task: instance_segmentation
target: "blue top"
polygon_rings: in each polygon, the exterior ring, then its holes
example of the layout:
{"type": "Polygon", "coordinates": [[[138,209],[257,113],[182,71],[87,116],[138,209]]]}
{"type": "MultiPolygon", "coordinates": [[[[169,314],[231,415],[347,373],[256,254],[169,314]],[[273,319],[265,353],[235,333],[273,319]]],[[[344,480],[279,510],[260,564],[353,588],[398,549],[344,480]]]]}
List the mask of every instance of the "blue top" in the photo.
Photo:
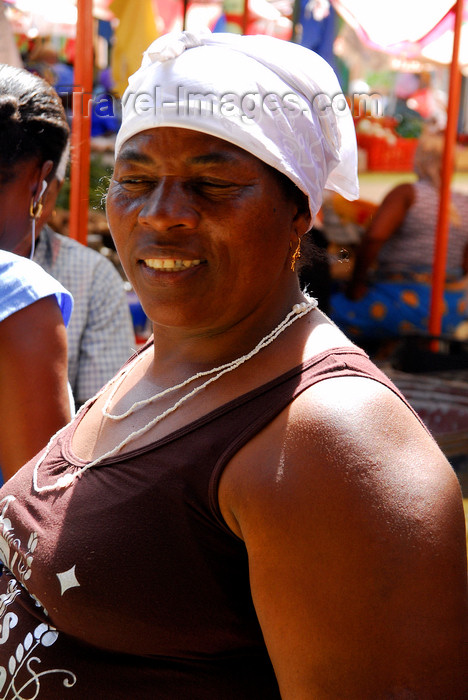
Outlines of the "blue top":
{"type": "Polygon", "coordinates": [[[42,269],[37,263],[25,258],[0,249],[0,322],[22,309],[39,300],[48,296],[55,295],[62,314],[65,325],[69,322],[73,306],[73,297],[60,283],[42,269]]]}

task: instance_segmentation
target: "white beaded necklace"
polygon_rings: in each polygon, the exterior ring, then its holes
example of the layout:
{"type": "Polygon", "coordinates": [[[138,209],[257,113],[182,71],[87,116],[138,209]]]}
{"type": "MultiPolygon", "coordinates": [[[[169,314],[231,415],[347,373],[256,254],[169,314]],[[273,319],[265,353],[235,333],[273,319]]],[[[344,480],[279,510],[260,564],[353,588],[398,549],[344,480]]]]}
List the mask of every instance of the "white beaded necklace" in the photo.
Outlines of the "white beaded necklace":
{"type": "Polygon", "coordinates": [[[84,473],[104,460],[116,454],[127,444],[143,434],[176,410],[189,399],[230,371],[234,370],[276,339],[287,327],[316,307],[317,301],[309,297],[307,302],[297,303],[279,325],[262,339],[249,353],[232,361],[209,370],[200,372],[180,383],[164,390],[146,399],[136,402],[126,411],[119,415],[109,413],[108,409],[119,388],[129,373],[141,359],[143,355],[138,356],[135,362],[124,368],[93,397],[84,404],[76,414],[75,419],[93,402],[107,390],[110,386],[114,385],[102,409],[102,416],[115,421],[124,419],[133,413],[172,392],[182,388],[199,379],[210,375],[214,375],[193,389],[178,400],[170,407],[141,428],[131,433],[115,447],[74,472],[65,474],[60,477],[52,484],[39,487],[37,478],[39,467],[48,455],[54,442],[68,426],[64,426],[50,440],[43,454],[35,464],[33,472],[33,489],[38,493],[56,491],[67,488],[84,473]]]}

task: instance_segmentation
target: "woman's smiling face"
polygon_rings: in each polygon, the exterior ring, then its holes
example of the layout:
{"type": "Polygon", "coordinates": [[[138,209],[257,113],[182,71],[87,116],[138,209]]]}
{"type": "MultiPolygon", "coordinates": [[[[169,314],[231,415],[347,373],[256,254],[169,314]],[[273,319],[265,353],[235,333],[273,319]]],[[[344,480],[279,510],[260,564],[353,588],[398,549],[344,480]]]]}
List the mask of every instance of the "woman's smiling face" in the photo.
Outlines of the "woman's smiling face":
{"type": "Polygon", "coordinates": [[[307,231],[306,215],[298,214],[298,205],[286,192],[275,172],[256,157],[225,141],[203,133],[180,128],[162,127],[140,133],[129,139],[119,152],[107,200],[108,219],[117,250],[129,280],[138,294],[148,317],[158,324],[196,329],[201,332],[214,332],[230,326],[264,303],[274,303],[295,280],[290,270],[290,242],[297,244],[297,234],[307,231]]]}

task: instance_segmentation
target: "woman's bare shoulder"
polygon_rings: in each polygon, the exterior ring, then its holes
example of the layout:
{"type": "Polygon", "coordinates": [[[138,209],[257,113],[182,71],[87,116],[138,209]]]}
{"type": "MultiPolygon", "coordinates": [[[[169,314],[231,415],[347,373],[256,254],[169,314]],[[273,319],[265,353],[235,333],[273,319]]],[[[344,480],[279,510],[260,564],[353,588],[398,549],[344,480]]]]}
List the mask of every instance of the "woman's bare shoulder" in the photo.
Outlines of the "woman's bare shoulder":
{"type": "MultiPolygon", "coordinates": [[[[375,486],[381,481],[382,489],[386,487],[392,473],[416,473],[417,479],[411,477],[409,487],[420,478],[426,479],[430,473],[437,481],[444,473],[452,480],[453,471],[434,440],[416,415],[397,393],[379,380],[379,370],[375,368],[375,379],[364,376],[331,376],[316,383],[304,391],[233,458],[226,475],[239,475],[238,485],[249,484],[250,479],[259,479],[260,492],[267,495],[269,482],[276,493],[278,487],[277,470],[287,465],[289,473],[297,480],[313,483],[317,487],[343,488],[350,473],[356,470],[361,474],[368,468],[373,472],[373,482],[375,486]],[[250,470],[250,463],[264,464],[264,469],[250,470]]],[[[304,359],[308,360],[320,354],[332,353],[338,348],[354,352],[359,350],[325,315],[318,312],[304,347],[304,359]]],[[[369,361],[368,371],[372,376],[373,364],[369,361]]]]}
{"type": "Polygon", "coordinates": [[[347,499],[360,496],[360,492],[348,489],[348,480],[353,476],[355,486],[365,488],[376,497],[383,497],[384,492],[393,493],[397,481],[403,496],[410,500],[422,483],[432,483],[434,488],[457,483],[453,471],[434,440],[418,418],[396,393],[379,381],[361,376],[332,377],[319,382],[303,392],[270,424],[238,453],[230,467],[239,474],[239,486],[245,476],[247,482],[258,480],[260,492],[267,494],[269,483],[276,493],[279,483],[278,474],[281,469],[285,480],[289,474],[299,488],[301,483],[306,487],[334,489],[337,496],[341,491],[347,499]],[[263,466],[262,470],[256,469],[253,478],[249,467],[252,461],[263,466]]]}
{"type": "Polygon", "coordinates": [[[221,482],[220,501],[228,525],[245,542],[249,557],[253,598],[284,698],[345,697],[356,700],[384,697],[432,697],[439,700],[464,697],[466,625],[466,557],[463,508],[460,489],[455,474],[432,438],[406,405],[391,390],[370,378],[347,377],[325,380],[305,391],[234,458],[221,482]]]}

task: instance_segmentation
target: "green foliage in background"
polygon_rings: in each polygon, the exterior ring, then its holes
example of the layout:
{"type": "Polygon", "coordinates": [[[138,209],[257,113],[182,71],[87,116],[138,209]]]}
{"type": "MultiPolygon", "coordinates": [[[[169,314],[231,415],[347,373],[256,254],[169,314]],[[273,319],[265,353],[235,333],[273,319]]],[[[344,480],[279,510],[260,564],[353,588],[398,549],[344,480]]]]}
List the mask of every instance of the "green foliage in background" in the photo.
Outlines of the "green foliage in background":
{"type": "Polygon", "coordinates": [[[415,117],[404,115],[402,115],[398,125],[395,128],[396,133],[400,136],[406,138],[420,138],[423,128],[423,122],[422,118],[415,117]]]}
{"type": "Polygon", "coordinates": [[[373,92],[374,91],[382,92],[385,94],[390,94],[394,88],[395,76],[395,71],[386,70],[384,71],[371,71],[365,75],[365,80],[373,92]]]}

